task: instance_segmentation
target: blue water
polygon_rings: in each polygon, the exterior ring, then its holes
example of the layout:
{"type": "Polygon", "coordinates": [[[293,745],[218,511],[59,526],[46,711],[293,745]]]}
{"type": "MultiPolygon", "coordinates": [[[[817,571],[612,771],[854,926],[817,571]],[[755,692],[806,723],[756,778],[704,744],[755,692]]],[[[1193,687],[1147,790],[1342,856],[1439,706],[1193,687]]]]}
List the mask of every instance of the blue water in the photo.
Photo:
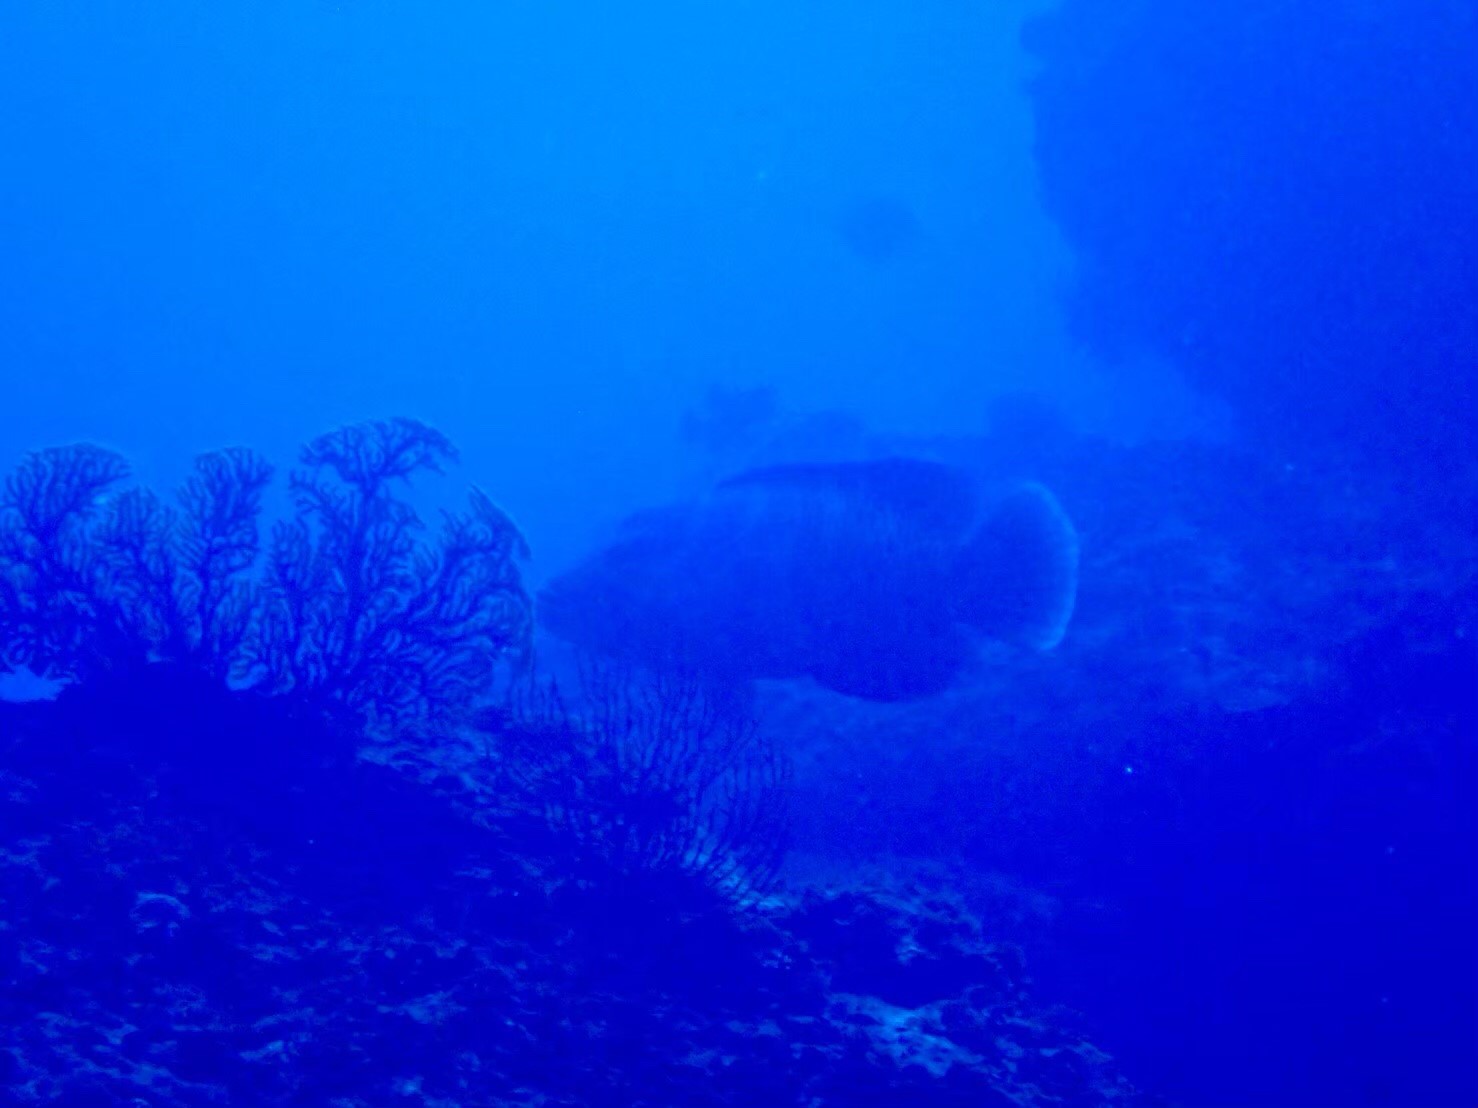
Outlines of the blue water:
{"type": "Polygon", "coordinates": [[[563,2],[79,5],[17,0],[0,10],[0,616],[0,1102],[24,1104],[879,1104],[1464,1105],[1478,1102],[1478,5],[1067,0],[590,5],[563,2]]]}

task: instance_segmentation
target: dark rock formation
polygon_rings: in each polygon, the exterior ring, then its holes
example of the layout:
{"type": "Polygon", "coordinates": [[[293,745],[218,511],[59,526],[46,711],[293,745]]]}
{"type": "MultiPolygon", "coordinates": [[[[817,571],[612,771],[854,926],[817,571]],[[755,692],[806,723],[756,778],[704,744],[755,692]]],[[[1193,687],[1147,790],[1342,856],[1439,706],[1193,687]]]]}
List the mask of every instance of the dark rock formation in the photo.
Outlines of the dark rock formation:
{"type": "Polygon", "coordinates": [[[1043,200],[1079,258],[1072,316],[1080,333],[1106,361],[1155,355],[1228,402],[1264,442],[1303,456],[1339,449],[1446,481],[1472,472],[1478,426],[1471,414],[1478,401],[1478,132],[1478,17],[1472,4],[1424,0],[1394,5],[1341,2],[1190,4],[1173,1],[1064,0],[1029,28],[1026,41],[1038,67],[1032,90],[1043,200]]]}

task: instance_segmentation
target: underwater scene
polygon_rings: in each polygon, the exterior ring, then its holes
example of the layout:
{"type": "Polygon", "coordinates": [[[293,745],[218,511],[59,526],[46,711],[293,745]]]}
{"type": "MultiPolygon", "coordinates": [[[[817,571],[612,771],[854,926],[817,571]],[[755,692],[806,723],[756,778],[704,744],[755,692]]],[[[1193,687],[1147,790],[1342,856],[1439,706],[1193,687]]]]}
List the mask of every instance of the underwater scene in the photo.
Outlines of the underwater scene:
{"type": "Polygon", "coordinates": [[[1478,1105],[1478,4],[1470,0],[730,0],[603,5],[581,0],[9,0],[0,7],[0,1106],[308,1108],[1461,1108],[1478,1105]]]}

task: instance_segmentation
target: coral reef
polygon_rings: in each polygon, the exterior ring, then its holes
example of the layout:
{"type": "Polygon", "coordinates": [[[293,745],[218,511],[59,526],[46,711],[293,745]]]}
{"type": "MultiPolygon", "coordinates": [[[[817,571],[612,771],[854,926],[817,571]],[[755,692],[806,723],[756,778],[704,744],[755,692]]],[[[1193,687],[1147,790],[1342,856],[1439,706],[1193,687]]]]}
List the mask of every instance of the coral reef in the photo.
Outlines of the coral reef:
{"type": "Polygon", "coordinates": [[[230,772],[201,777],[190,790],[176,787],[174,755],[117,762],[118,736],[168,724],[194,731],[181,755],[224,731],[240,739],[282,733],[269,747],[272,761],[321,744],[310,735],[322,722],[291,717],[288,701],[230,692],[185,671],[153,667],[147,697],[69,689],[56,704],[0,705],[0,786],[9,804],[0,843],[0,893],[8,909],[0,940],[0,1096],[15,1104],[338,1104],[356,1106],[476,1104],[913,1105],[1134,1105],[1146,1103],[1064,1017],[1032,1006],[1017,951],[985,941],[978,923],[949,895],[922,887],[882,898],[849,888],[769,896],[740,913],[716,912],[702,901],[614,900],[572,880],[564,844],[510,831],[461,775],[443,773],[430,787],[397,769],[371,763],[317,769],[294,759],[244,782],[230,772]],[[161,702],[185,708],[167,721],[149,713],[161,702]]]}
{"type": "MultiPolygon", "coordinates": [[[[247,567],[256,517],[229,455],[200,472],[200,491],[167,508],[124,491],[117,459],[78,447],[14,475],[3,509],[5,655],[74,679],[55,702],[0,707],[0,1097],[21,1103],[666,1104],[1144,1104],[1123,1075],[1186,1103],[1471,1103],[1478,870],[1474,854],[1478,585],[1471,524],[1428,513],[1401,482],[1200,444],[1115,445],[1049,429],[993,442],[932,442],[937,455],[1050,482],[1082,528],[1084,573],[1079,616],[1055,655],[991,653],[958,690],[917,704],[869,704],[778,681],[741,706],[761,712],[761,731],[691,687],[596,670],[585,687],[525,684],[445,727],[401,689],[400,632],[427,611],[445,547],[405,541],[390,489],[446,457],[437,439],[388,427],[321,440],[295,481],[297,512],[247,567]],[[385,743],[359,740],[398,712],[322,711],[374,686],[408,709],[385,743]],[[256,605],[276,595],[298,604],[264,632],[256,605]],[[788,887],[770,881],[789,829],[788,887]],[[380,678],[343,684],[338,658],[380,678]],[[268,654],[255,636],[301,646],[268,654]],[[401,620],[378,648],[374,627],[401,620]]],[[[497,515],[471,549],[518,551],[497,515]]],[[[474,683],[460,675],[435,695],[457,704],[474,683]]]]}

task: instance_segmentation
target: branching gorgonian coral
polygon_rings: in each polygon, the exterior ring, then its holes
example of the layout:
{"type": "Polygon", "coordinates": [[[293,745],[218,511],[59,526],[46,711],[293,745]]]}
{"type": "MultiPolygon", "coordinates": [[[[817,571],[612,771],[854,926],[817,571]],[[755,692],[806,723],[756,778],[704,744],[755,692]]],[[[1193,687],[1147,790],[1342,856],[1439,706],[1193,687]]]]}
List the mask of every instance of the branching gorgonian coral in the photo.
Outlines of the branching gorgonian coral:
{"type": "Polygon", "coordinates": [[[0,503],[0,663],[67,680],[160,660],[174,661],[269,692],[347,708],[368,720],[397,726],[454,716],[487,689],[499,662],[526,652],[532,620],[516,562],[527,553],[518,529],[481,493],[474,490],[468,512],[446,514],[438,539],[428,541],[415,510],[395,493],[411,476],[455,459],[455,450],[441,434],[413,420],[400,419],[345,428],[311,442],[290,482],[297,514],[277,524],[263,559],[258,524],[272,469],[251,451],[235,449],[204,455],[170,506],[145,488],[122,488],[129,468],[119,455],[88,444],[42,450],[29,455],[8,479],[0,503]]]}
{"type": "Polygon", "coordinates": [[[438,542],[421,539],[422,524],[411,507],[394,495],[396,483],[455,459],[455,449],[441,434],[415,421],[403,419],[345,428],[315,440],[303,452],[304,467],[290,479],[298,515],[274,528],[264,576],[265,605],[249,650],[252,667],[272,689],[327,697],[380,720],[398,723],[455,712],[489,690],[499,662],[526,653],[531,631],[531,608],[517,566],[528,550],[517,528],[481,491],[472,490],[468,512],[445,513],[438,542]]]}
{"type": "Polygon", "coordinates": [[[679,675],[642,673],[588,660],[582,668],[577,710],[569,710],[554,685],[529,689],[523,698],[482,717],[491,740],[487,753],[497,793],[532,806],[554,833],[576,881],[612,882],[638,894],[675,881],[699,887],[731,903],[745,903],[767,892],[776,879],[788,841],[788,762],[738,706],[714,702],[695,679],[679,675]]]}
{"type": "Polygon", "coordinates": [[[33,452],[7,479],[0,503],[0,655],[8,666],[24,665],[47,677],[78,679],[155,660],[185,661],[225,677],[231,671],[251,617],[254,597],[243,575],[257,558],[257,520],[271,468],[248,450],[231,450],[202,456],[171,508],[145,488],[119,489],[128,476],[127,464],[118,454],[84,444],[33,452]]]}

